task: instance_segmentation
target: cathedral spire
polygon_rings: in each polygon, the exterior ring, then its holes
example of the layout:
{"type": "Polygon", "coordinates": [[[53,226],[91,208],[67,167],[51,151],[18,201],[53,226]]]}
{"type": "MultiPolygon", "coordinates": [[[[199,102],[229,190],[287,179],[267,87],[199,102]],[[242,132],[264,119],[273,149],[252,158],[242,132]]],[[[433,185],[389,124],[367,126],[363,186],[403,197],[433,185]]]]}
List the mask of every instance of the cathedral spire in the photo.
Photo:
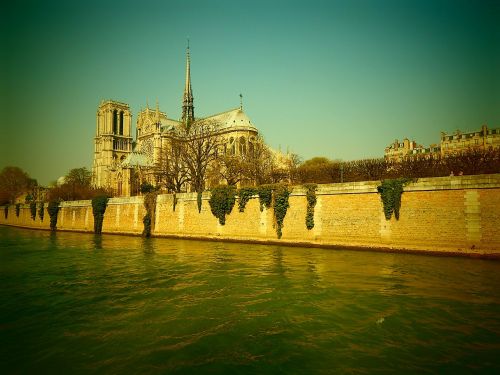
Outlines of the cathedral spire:
{"type": "Polygon", "coordinates": [[[182,122],[187,123],[194,121],[194,112],[193,97],[191,85],[190,70],[190,57],[189,42],[189,38],[186,53],[186,68],[185,87],[183,96],[182,115],[182,122]]]}
{"type": "Polygon", "coordinates": [[[157,97],[156,101],[156,105],[155,120],[157,124],[158,122],[158,125],[161,121],[160,119],[159,102],[157,97]]]}

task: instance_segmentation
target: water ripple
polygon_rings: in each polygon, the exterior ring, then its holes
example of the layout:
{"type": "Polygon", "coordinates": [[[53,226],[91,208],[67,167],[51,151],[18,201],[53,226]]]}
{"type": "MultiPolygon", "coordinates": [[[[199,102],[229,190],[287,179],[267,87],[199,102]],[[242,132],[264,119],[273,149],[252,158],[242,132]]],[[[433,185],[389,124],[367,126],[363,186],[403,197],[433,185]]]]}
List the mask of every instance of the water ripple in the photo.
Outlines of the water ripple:
{"type": "Polygon", "coordinates": [[[59,372],[70,369],[72,373],[251,373],[419,373],[493,373],[499,371],[500,333],[500,263],[479,260],[343,251],[112,236],[99,236],[71,233],[51,233],[0,227],[0,295],[2,302],[0,313],[0,343],[4,373],[59,372]]]}

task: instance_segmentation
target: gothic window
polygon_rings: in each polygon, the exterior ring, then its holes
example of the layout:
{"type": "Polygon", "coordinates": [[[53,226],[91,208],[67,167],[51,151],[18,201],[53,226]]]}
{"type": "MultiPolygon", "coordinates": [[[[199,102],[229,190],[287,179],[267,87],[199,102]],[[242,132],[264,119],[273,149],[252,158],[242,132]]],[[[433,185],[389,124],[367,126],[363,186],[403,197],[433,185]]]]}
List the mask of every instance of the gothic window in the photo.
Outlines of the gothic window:
{"type": "Polygon", "coordinates": [[[240,155],[245,155],[246,153],[246,141],[244,137],[242,136],[239,141],[239,151],[240,155]]]}
{"type": "Polygon", "coordinates": [[[230,155],[235,155],[236,151],[236,149],[234,139],[232,136],[229,141],[230,151],[230,155]]]}
{"type": "Polygon", "coordinates": [[[123,135],[123,125],[124,115],[123,111],[120,111],[120,128],[119,126],[120,131],[119,134],[122,135],[123,135]]]}
{"type": "Polygon", "coordinates": [[[251,142],[249,142],[249,152],[250,156],[253,156],[254,152],[254,144],[251,142]]]}
{"type": "Polygon", "coordinates": [[[113,113],[113,122],[112,120],[113,126],[113,134],[117,134],[117,110],[114,110],[113,113]]]}

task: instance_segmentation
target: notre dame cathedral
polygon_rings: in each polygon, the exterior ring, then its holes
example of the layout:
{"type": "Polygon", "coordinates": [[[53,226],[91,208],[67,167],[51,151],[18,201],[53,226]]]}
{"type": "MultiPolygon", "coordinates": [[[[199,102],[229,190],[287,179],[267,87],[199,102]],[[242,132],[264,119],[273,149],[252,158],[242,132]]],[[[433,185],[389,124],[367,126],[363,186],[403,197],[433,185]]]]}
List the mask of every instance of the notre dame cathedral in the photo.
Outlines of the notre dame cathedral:
{"type": "Polygon", "coordinates": [[[155,166],[159,165],[163,149],[168,146],[172,132],[178,127],[188,123],[194,126],[202,121],[216,122],[226,148],[234,155],[244,154],[247,150],[251,150],[259,135],[258,131],[244,112],[242,106],[225,112],[203,118],[196,118],[194,114],[194,105],[190,71],[190,56],[188,47],[186,57],[186,71],[185,86],[182,104],[182,115],[180,120],[169,119],[165,112],[160,111],[158,102],[155,109],[150,109],[149,105],[137,115],[135,143],[131,134],[132,114],[128,104],[111,100],[101,101],[97,111],[96,135],[93,141],[95,145],[92,172],[92,183],[94,187],[102,187],[112,191],[117,196],[128,196],[137,194],[140,183],[147,182],[156,185],[155,177],[152,172],[155,166]]]}

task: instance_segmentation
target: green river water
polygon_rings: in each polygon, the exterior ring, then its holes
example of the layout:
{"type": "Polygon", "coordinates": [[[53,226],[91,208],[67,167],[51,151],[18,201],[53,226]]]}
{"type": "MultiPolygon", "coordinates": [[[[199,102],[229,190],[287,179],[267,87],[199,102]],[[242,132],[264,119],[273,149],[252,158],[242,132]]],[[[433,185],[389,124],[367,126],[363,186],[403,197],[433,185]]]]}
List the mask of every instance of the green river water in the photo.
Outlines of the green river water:
{"type": "Polygon", "coordinates": [[[271,246],[132,237],[39,231],[0,227],[0,356],[2,374],[69,374],[92,373],[119,374],[415,374],[500,373],[500,262],[474,259],[271,246]]]}

